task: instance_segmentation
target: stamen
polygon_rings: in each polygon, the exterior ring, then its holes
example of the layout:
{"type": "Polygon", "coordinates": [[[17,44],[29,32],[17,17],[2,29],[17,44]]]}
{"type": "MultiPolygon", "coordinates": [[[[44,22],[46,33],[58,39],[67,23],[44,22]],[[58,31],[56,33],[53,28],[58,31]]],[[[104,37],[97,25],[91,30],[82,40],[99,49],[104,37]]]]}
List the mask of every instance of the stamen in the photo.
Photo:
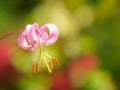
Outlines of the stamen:
{"type": "Polygon", "coordinates": [[[42,69],[44,69],[44,60],[42,58],[41,61],[42,69]]]}
{"type": "Polygon", "coordinates": [[[59,66],[59,62],[58,62],[57,58],[54,58],[55,61],[58,66],[59,66]]]}
{"type": "Polygon", "coordinates": [[[36,64],[33,64],[32,71],[34,73],[38,73],[39,71],[38,63],[34,63],[36,64]]]}
{"type": "Polygon", "coordinates": [[[49,67],[48,69],[50,74],[51,72],[52,74],[52,69],[51,71],[49,67]]]}
{"type": "Polygon", "coordinates": [[[52,58],[45,50],[45,55],[49,58],[51,59],[52,58]]]}
{"type": "Polygon", "coordinates": [[[42,67],[42,69],[44,69],[45,65],[47,66],[47,69],[48,69],[49,73],[52,73],[53,65],[54,64],[54,66],[59,66],[59,63],[58,60],[56,58],[52,58],[45,50],[43,46],[43,45],[40,46],[40,53],[41,54],[40,57],[37,59],[42,61],[40,61],[41,62],[41,67],[42,67]],[[50,59],[50,61],[47,60],[50,59]],[[39,58],[40,58],[40,59],[39,58]]]}
{"type": "Polygon", "coordinates": [[[52,71],[52,61],[50,61],[50,68],[52,71]]]}
{"type": "Polygon", "coordinates": [[[56,65],[56,63],[53,57],[52,60],[54,64],[55,67],[56,65]]]}
{"type": "Polygon", "coordinates": [[[46,60],[45,61],[45,62],[47,66],[49,73],[52,73],[52,71],[49,66],[46,60]]]}
{"type": "Polygon", "coordinates": [[[38,63],[36,63],[36,73],[40,72],[39,71],[38,63]]]}
{"type": "Polygon", "coordinates": [[[52,58],[52,60],[55,66],[57,66],[55,65],[59,66],[59,63],[57,59],[56,58],[52,58]]]}
{"type": "Polygon", "coordinates": [[[35,72],[35,64],[33,64],[32,71],[34,74],[35,72]]]}

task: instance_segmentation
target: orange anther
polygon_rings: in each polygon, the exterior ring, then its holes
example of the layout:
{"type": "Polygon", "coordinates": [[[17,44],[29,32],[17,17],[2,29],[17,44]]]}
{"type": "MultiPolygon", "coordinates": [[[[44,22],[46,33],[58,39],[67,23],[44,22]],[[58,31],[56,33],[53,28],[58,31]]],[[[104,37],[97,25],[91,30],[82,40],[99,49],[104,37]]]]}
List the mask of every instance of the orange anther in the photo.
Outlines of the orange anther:
{"type": "Polygon", "coordinates": [[[52,61],[50,61],[50,68],[52,72],[52,61]]]}
{"type": "Polygon", "coordinates": [[[38,63],[34,63],[36,64],[33,64],[32,71],[34,73],[38,73],[39,71],[38,63]]]}
{"type": "Polygon", "coordinates": [[[57,59],[56,58],[52,58],[52,60],[54,64],[54,65],[58,65],[59,67],[59,63],[57,59]]]}
{"type": "Polygon", "coordinates": [[[35,64],[33,64],[32,68],[32,72],[35,73],[35,64]]]}
{"type": "Polygon", "coordinates": [[[39,71],[38,63],[36,63],[35,67],[36,65],[35,69],[36,67],[36,73],[40,72],[39,71]]]}
{"type": "Polygon", "coordinates": [[[41,61],[42,69],[44,69],[44,60],[42,59],[41,61]]]}

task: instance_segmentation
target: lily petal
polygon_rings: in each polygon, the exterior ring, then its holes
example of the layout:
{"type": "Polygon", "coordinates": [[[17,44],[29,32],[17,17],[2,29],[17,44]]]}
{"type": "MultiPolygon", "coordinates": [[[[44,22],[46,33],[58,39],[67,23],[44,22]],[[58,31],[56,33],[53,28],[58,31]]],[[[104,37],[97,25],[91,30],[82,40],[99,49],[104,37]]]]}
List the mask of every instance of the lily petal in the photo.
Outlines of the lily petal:
{"type": "Polygon", "coordinates": [[[19,46],[26,50],[36,50],[34,49],[38,48],[39,44],[38,46],[38,39],[36,30],[38,29],[38,25],[36,23],[32,25],[27,25],[26,28],[23,33],[21,33],[18,39],[18,42],[19,46]]]}
{"type": "Polygon", "coordinates": [[[59,35],[58,29],[57,26],[55,24],[46,24],[44,25],[40,28],[40,32],[42,32],[42,34],[41,34],[41,40],[45,41],[43,43],[44,43],[44,45],[48,46],[47,45],[51,45],[56,42],[58,38],[58,35],[59,35]],[[47,32],[47,29],[50,30],[47,32]],[[48,33],[49,32],[49,33],[48,33]]]}
{"type": "Polygon", "coordinates": [[[29,40],[30,39],[33,39],[34,41],[38,41],[38,36],[37,31],[39,27],[37,23],[35,23],[32,25],[28,24],[26,27],[26,30],[25,30],[28,35],[29,40]]]}
{"type": "Polygon", "coordinates": [[[37,23],[32,24],[30,25],[29,23],[26,27],[26,28],[23,33],[21,33],[18,39],[18,42],[19,46],[26,50],[36,50],[34,49],[38,48],[39,45],[44,45],[46,46],[54,44],[57,40],[58,38],[59,33],[58,30],[57,26],[54,24],[47,24],[43,25],[39,30],[39,27],[37,23]]]}

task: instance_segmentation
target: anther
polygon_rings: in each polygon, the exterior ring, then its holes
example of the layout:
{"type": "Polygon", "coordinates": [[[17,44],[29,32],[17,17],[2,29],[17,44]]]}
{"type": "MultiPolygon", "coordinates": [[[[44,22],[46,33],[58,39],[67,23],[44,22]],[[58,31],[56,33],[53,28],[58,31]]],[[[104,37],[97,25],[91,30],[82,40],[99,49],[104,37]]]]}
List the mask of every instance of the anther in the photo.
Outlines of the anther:
{"type": "Polygon", "coordinates": [[[36,64],[33,64],[32,71],[34,73],[38,73],[39,71],[38,63],[34,63],[36,64]]]}
{"type": "Polygon", "coordinates": [[[55,66],[57,66],[55,65],[59,66],[59,63],[57,59],[56,58],[52,58],[52,60],[55,66]]]}
{"type": "Polygon", "coordinates": [[[33,64],[32,68],[32,72],[35,73],[35,64],[33,64]]]}
{"type": "Polygon", "coordinates": [[[36,63],[36,68],[35,66],[36,70],[36,73],[40,72],[39,71],[38,63],[36,63]]]}
{"type": "Polygon", "coordinates": [[[44,69],[44,60],[42,58],[41,61],[42,69],[44,69]]]}
{"type": "Polygon", "coordinates": [[[50,68],[52,72],[52,59],[50,62],[50,68]]]}

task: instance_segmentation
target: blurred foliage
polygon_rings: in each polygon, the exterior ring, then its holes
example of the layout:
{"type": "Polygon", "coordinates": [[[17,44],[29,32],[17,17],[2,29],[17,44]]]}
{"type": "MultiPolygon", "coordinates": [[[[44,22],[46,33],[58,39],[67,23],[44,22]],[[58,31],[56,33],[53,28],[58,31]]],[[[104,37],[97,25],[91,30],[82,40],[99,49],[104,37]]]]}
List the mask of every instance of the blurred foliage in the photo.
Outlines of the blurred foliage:
{"type": "Polygon", "coordinates": [[[116,88],[112,82],[112,80],[110,76],[108,76],[110,75],[105,72],[97,71],[92,73],[91,72],[90,76],[89,76],[87,81],[84,87],[85,87],[85,90],[115,90],[116,88]]]}
{"type": "MultiPolygon", "coordinates": [[[[69,90],[107,90],[113,90],[120,89],[120,51],[120,47],[119,49],[120,44],[119,39],[120,41],[120,24],[119,26],[120,20],[120,0],[10,0],[0,0],[0,36],[1,36],[12,31],[23,29],[27,24],[31,24],[37,22],[41,26],[46,23],[53,23],[57,25],[59,29],[60,35],[58,40],[56,44],[52,46],[47,47],[48,52],[53,56],[57,57],[60,63],[60,67],[54,69],[54,72],[61,71],[61,75],[63,75],[63,79],[61,83],[57,83],[58,87],[62,83],[64,82],[64,78],[66,78],[65,82],[69,82],[69,86],[63,86],[69,90]],[[86,77],[83,79],[84,85],[80,85],[76,87],[70,84],[76,84],[70,80],[72,79],[67,77],[72,75],[74,80],[74,74],[70,75],[68,67],[70,69],[69,63],[73,64],[76,60],[76,58],[81,57],[85,55],[89,55],[92,53],[96,54],[99,58],[99,65],[96,71],[92,70],[91,74],[83,72],[79,74],[76,71],[75,75],[78,80],[83,75],[86,77]],[[103,89],[108,87],[110,89],[103,89]],[[107,74],[104,70],[108,72],[107,74]]],[[[48,77],[54,78],[55,73],[48,75],[46,70],[40,69],[40,73],[37,75],[33,75],[31,72],[31,67],[33,62],[38,55],[37,51],[33,52],[25,51],[18,47],[17,42],[17,38],[19,34],[17,34],[0,41],[0,47],[4,48],[1,44],[8,41],[13,43],[12,47],[7,44],[10,48],[12,48],[14,52],[12,56],[12,61],[10,64],[15,68],[16,72],[19,72],[20,77],[16,84],[8,87],[13,87],[19,90],[39,90],[37,89],[46,90],[58,90],[53,88],[53,81],[48,77]]],[[[9,77],[9,73],[5,73],[1,68],[0,71],[0,75],[8,75],[8,79],[5,80],[5,82],[9,81],[9,77]]],[[[0,84],[0,90],[6,90],[6,82],[5,85],[0,84]]],[[[0,61],[10,61],[1,57],[0,57],[0,61]]],[[[2,48],[0,49],[1,55],[5,54],[5,58],[7,53],[3,53],[2,54],[3,50],[2,48]]],[[[0,63],[0,67],[3,68],[4,64],[0,63]]],[[[63,88],[59,90],[67,90],[63,88]]],[[[6,48],[4,52],[7,52],[6,48]]],[[[86,72],[90,72],[87,69],[86,72]]],[[[83,59],[78,59],[81,61],[83,59]]],[[[84,70],[85,67],[81,69],[84,70]]],[[[75,70],[80,67],[79,66],[75,70]]],[[[5,71],[7,72],[7,68],[5,71]]],[[[91,63],[91,61],[88,62],[91,63]]],[[[5,65],[6,68],[6,62],[5,65]]]]}

